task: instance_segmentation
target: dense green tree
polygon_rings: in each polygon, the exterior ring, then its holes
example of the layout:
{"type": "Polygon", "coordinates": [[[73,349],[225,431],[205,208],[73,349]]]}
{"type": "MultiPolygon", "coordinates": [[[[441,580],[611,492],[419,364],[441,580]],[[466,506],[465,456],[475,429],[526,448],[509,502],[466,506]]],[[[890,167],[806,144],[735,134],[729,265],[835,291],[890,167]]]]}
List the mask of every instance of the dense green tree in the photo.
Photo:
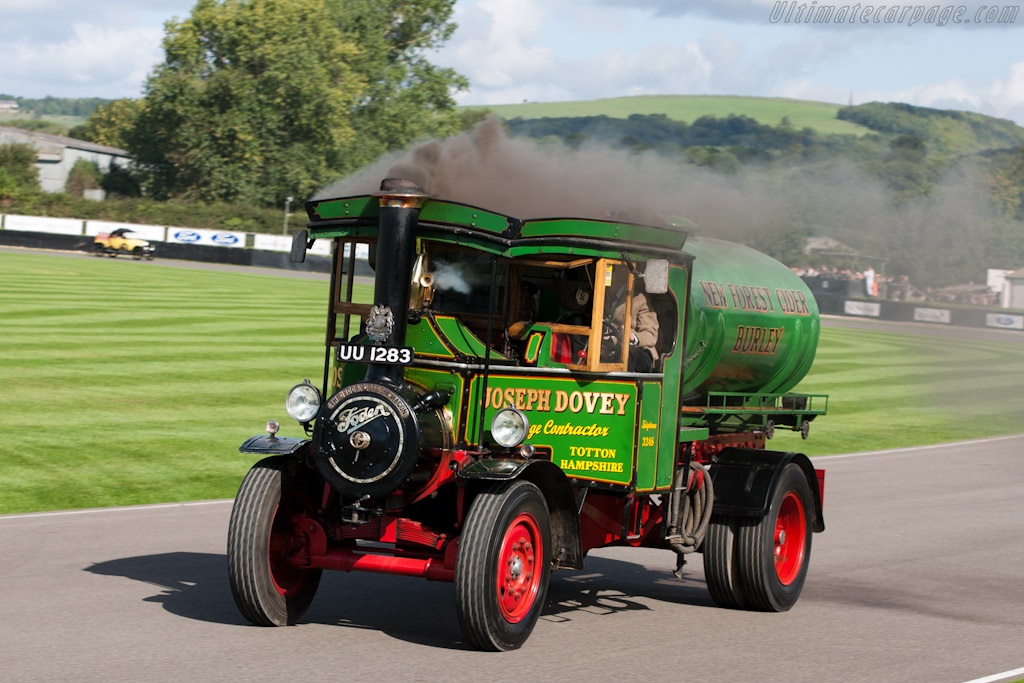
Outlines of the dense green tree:
{"type": "Polygon", "coordinates": [[[126,98],[112,101],[106,104],[100,105],[85,123],[71,129],[68,134],[70,137],[122,149],[127,145],[128,136],[138,117],[139,112],[144,105],[145,100],[132,100],[126,98]]]}
{"type": "Polygon", "coordinates": [[[27,193],[34,193],[40,190],[37,170],[35,166],[36,154],[35,150],[31,145],[19,143],[0,144],[0,206],[8,205],[15,199],[27,193]]]}
{"type": "Polygon", "coordinates": [[[421,139],[446,137],[465,129],[465,120],[455,111],[454,93],[469,86],[467,80],[450,69],[437,67],[428,61],[426,52],[443,44],[456,28],[450,21],[454,0],[325,0],[335,25],[346,39],[359,46],[359,50],[349,58],[349,65],[366,83],[362,96],[352,110],[352,124],[358,134],[346,148],[347,171],[368,163],[389,151],[400,150],[421,139]]]}
{"type": "Polygon", "coordinates": [[[100,189],[102,180],[102,174],[96,163],[78,158],[69,173],[65,185],[65,192],[75,197],[82,198],[85,190],[100,189]]]}
{"type": "Polygon", "coordinates": [[[144,174],[147,191],[156,197],[187,197],[278,204],[287,196],[307,196],[340,166],[342,145],[354,136],[350,110],[365,97],[366,82],[349,66],[360,50],[338,32],[324,0],[199,0],[188,19],[166,23],[165,58],[145,83],[145,101],[125,142],[144,174]]]}

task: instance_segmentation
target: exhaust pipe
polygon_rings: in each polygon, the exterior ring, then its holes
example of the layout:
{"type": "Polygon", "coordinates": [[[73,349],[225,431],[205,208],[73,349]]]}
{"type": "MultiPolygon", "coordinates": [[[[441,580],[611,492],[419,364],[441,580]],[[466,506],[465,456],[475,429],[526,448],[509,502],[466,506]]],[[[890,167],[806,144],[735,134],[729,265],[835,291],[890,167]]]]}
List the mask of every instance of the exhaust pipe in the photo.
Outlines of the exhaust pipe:
{"type": "MultiPolygon", "coordinates": [[[[412,182],[404,179],[388,178],[381,182],[380,191],[373,195],[379,199],[379,229],[375,281],[374,305],[367,323],[367,334],[372,341],[380,344],[404,346],[410,297],[410,278],[416,255],[416,232],[420,210],[430,196],[412,182]]],[[[388,381],[396,385],[401,383],[404,369],[399,365],[370,364],[365,381],[388,381]]]]}

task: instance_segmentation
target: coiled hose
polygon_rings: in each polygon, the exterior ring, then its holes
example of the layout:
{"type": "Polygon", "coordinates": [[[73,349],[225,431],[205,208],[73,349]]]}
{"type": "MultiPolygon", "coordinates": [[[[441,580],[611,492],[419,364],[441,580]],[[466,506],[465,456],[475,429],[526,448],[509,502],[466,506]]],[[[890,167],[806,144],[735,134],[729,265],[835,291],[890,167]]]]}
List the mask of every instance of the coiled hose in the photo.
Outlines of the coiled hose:
{"type": "Polygon", "coordinates": [[[709,472],[701,463],[690,461],[688,472],[681,466],[676,474],[676,486],[673,492],[669,519],[673,526],[672,533],[667,539],[672,549],[680,556],[677,572],[684,562],[682,556],[697,551],[703,543],[711,516],[714,500],[713,483],[709,472]],[[698,476],[702,478],[702,486],[690,486],[691,482],[698,476]]]}

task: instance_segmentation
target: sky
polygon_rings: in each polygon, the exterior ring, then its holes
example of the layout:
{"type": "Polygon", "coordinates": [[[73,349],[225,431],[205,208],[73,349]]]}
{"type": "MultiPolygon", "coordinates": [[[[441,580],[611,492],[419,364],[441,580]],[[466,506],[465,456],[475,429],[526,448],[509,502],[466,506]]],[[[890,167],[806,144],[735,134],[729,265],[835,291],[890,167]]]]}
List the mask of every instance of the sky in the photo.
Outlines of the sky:
{"type": "MultiPolygon", "coordinates": [[[[1024,123],[1024,0],[969,1],[957,4],[862,2],[838,0],[457,0],[453,20],[460,26],[450,41],[430,57],[435,63],[453,68],[470,80],[471,89],[456,96],[460,105],[582,100],[633,95],[717,94],[786,97],[844,104],[879,100],[979,112],[1024,123]]],[[[170,18],[187,18],[195,0],[0,0],[0,93],[24,97],[140,97],[147,74],[162,58],[163,23],[170,18]]]]}

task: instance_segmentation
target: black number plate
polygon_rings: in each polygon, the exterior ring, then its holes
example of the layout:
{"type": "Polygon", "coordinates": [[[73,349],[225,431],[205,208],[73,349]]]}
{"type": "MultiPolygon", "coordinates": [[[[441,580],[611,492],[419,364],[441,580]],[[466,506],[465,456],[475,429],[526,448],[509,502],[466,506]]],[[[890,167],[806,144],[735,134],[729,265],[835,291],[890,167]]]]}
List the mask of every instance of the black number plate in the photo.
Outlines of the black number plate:
{"type": "Polygon", "coordinates": [[[413,347],[379,346],[340,344],[336,347],[336,357],[339,362],[372,363],[407,365],[411,363],[414,356],[413,347]]]}

